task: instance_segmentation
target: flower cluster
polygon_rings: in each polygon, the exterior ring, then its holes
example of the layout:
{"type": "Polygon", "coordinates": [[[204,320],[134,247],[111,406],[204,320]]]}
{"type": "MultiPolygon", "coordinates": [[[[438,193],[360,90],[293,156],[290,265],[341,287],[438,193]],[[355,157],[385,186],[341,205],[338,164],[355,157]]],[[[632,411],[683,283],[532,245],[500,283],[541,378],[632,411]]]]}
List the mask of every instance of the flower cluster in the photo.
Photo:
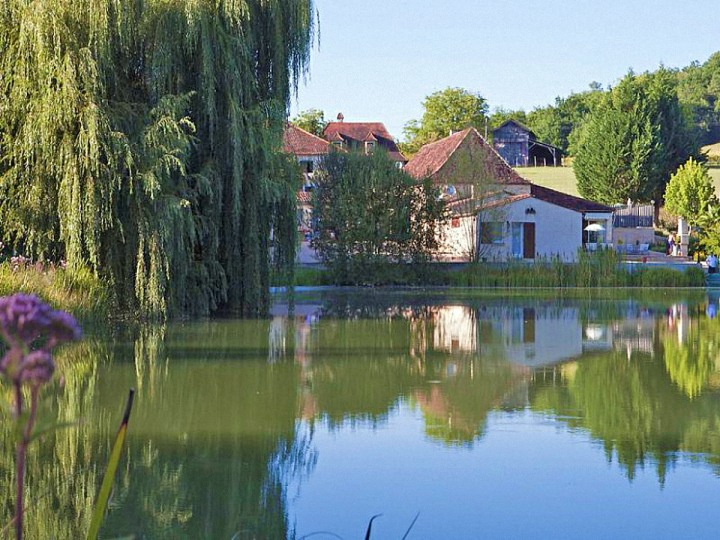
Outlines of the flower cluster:
{"type": "Polygon", "coordinates": [[[62,343],[79,339],[82,332],[74,317],[63,311],[54,310],[36,296],[18,293],[10,296],[0,298],[0,333],[8,345],[8,349],[0,361],[0,372],[16,384],[25,383],[39,385],[50,380],[54,371],[54,362],[52,356],[52,349],[62,343]]]}
{"type": "Polygon", "coordinates": [[[17,255],[10,258],[10,264],[13,271],[16,272],[22,269],[26,269],[31,263],[31,259],[22,255],[17,255]]]}

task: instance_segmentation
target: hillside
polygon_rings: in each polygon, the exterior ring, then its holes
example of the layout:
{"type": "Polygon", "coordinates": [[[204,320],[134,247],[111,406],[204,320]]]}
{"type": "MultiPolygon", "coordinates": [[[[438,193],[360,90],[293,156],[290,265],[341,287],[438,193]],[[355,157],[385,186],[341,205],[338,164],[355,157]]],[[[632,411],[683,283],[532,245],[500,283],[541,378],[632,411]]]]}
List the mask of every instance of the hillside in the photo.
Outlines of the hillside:
{"type": "MultiPolygon", "coordinates": [[[[577,189],[574,171],[572,167],[518,167],[514,169],[523,177],[541,186],[550,188],[565,193],[572,195],[579,196],[577,189]]],[[[714,167],[709,170],[710,174],[713,179],[718,196],[720,196],[720,167],[714,167]]]]}

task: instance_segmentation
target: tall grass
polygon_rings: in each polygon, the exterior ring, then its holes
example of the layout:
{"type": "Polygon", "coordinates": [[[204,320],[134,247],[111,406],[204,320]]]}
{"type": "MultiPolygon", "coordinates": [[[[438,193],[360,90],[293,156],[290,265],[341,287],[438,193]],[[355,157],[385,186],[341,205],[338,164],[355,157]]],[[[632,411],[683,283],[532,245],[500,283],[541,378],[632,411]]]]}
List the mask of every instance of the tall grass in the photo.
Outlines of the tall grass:
{"type": "Polygon", "coordinates": [[[19,292],[35,294],[57,309],[62,309],[72,313],[80,320],[105,320],[112,312],[112,304],[107,289],[100,279],[87,270],[80,270],[71,272],[60,267],[41,263],[24,265],[11,264],[9,261],[0,263],[0,297],[19,292]]]}
{"type": "Polygon", "coordinates": [[[448,273],[449,284],[456,286],[509,288],[522,287],[532,288],[553,287],[699,287],[705,286],[705,275],[701,268],[692,267],[685,270],[638,265],[632,270],[621,265],[620,257],[613,250],[602,250],[594,253],[580,252],[577,263],[568,264],[556,259],[539,260],[531,264],[519,262],[510,262],[499,265],[477,264],[469,265],[458,271],[448,273]]]}

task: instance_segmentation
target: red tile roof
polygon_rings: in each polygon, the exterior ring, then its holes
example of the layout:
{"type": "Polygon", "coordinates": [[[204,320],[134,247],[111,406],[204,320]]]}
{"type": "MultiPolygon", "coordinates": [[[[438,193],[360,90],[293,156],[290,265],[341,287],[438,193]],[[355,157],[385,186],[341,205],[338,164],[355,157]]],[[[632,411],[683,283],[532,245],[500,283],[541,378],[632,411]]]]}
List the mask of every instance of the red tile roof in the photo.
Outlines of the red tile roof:
{"type": "Polygon", "coordinates": [[[377,145],[387,151],[389,156],[392,160],[405,163],[407,160],[399,150],[392,135],[389,133],[383,123],[379,122],[331,122],[326,125],[322,136],[329,141],[343,141],[347,143],[353,142],[358,146],[367,141],[377,142],[377,145]]]}
{"type": "Polygon", "coordinates": [[[298,202],[305,203],[310,203],[312,199],[312,194],[311,192],[301,191],[297,191],[296,196],[298,202]]]}
{"type": "Polygon", "coordinates": [[[329,141],[338,134],[346,138],[362,142],[373,139],[368,139],[368,134],[373,135],[377,138],[383,138],[389,141],[394,141],[393,137],[388,132],[383,123],[379,122],[329,122],[325,128],[323,135],[329,141]]]}
{"type": "Polygon", "coordinates": [[[283,134],[283,151],[298,156],[323,155],[327,154],[329,150],[329,144],[327,141],[291,124],[287,124],[283,134]]]}
{"type": "Polygon", "coordinates": [[[614,209],[603,204],[570,195],[534,184],[531,184],[530,192],[513,195],[493,201],[483,206],[484,209],[507,205],[524,199],[533,198],[558,206],[578,212],[605,213],[610,213],[614,209]]]}
{"type": "Polygon", "coordinates": [[[407,164],[404,169],[409,174],[418,179],[429,176],[435,183],[463,183],[463,178],[458,178],[454,169],[451,158],[461,146],[465,149],[475,147],[479,149],[483,155],[484,166],[490,175],[495,179],[498,184],[529,184],[529,182],[514,171],[482,137],[474,128],[468,128],[438,141],[423,146],[418,152],[407,164]]]}
{"type": "Polygon", "coordinates": [[[582,212],[612,212],[614,209],[606,205],[582,198],[574,196],[534,184],[531,184],[531,196],[555,205],[582,212]]]}

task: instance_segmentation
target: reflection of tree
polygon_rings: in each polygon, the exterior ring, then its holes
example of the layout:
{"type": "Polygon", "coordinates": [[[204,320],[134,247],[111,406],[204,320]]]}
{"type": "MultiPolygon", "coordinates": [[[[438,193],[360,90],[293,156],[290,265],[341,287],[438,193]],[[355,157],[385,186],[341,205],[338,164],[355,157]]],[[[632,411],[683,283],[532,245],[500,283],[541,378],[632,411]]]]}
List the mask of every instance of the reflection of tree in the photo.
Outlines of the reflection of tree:
{"type": "Polygon", "coordinates": [[[114,402],[120,390],[136,382],[143,385],[132,419],[128,469],[120,482],[117,506],[107,519],[107,534],[134,534],[140,538],[285,538],[289,533],[285,491],[289,475],[303,472],[315,462],[307,434],[301,437],[295,422],[298,412],[298,391],[299,368],[290,362],[281,361],[267,365],[269,321],[220,322],[169,326],[166,332],[151,328],[139,329],[133,349],[136,355],[134,365],[117,361],[102,374],[99,391],[104,401],[114,402]]]}
{"type": "Polygon", "coordinates": [[[504,396],[509,394],[526,376],[525,372],[504,362],[492,362],[473,356],[462,358],[438,358],[437,354],[426,361],[426,376],[427,382],[413,392],[413,398],[424,413],[427,435],[448,444],[469,444],[483,435],[488,413],[493,409],[501,407],[504,396]]]}
{"type": "MultiPolygon", "coordinates": [[[[103,446],[91,434],[98,432],[108,433],[107,418],[93,414],[93,405],[96,394],[96,377],[99,359],[107,357],[107,350],[95,340],[86,338],[83,342],[65,348],[57,356],[59,370],[63,375],[64,385],[52,387],[48,390],[43,413],[44,420],[50,422],[75,422],[72,426],[49,433],[32,445],[27,466],[27,518],[25,522],[26,538],[51,538],[59,540],[84,538],[89,527],[91,511],[100,474],[94,463],[89,461],[88,456],[96,456],[103,446]]],[[[12,423],[4,419],[0,424],[0,492],[5,493],[0,506],[0,524],[6,525],[12,519],[13,469],[13,444],[12,423]]]]}
{"type": "MultiPolygon", "coordinates": [[[[87,532],[90,514],[109,451],[110,442],[128,386],[137,386],[139,390],[130,425],[127,456],[117,479],[111,509],[102,531],[107,538],[133,533],[142,538],[284,538],[292,533],[287,519],[286,486],[290,475],[306,474],[315,462],[310,433],[295,422],[298,412],[298,369],[292,362],[279,362],[267,367],[267,322],[249,321],[143,328],[120,335],[116,347],[102,347],[90,339],[64,351],[58,361],[64,364],[65,384],[49,408],[57,420],[84,420],[79,425],[56,432],[35,446],[29,461],[27,538],[82,539],[87,532]]],[[[7,496],[0,507],[0,519],[6,524],[12,516],[12,444],[9,422],[0,423],[0,487],[7,496]]]]}
{"type": "Polygon", "coordinates": [[[676,335],[669,333],[663,337],[664,355],[666,368],[673,382],[691,398],[697,397],[712,381],[720,376],[720,320],[716,319],[696,318],[690,325],[686,338],[681,343],[676,335]]]}
{"type": "MultiPolygon", "coordinates": [[[[720,403],[714,398],[692,400],[680,393],[669,378],[662,360],[653,360],[644,354],[633,354],[629,360],[623,351],[604,354],[562,368],[562,384],[547,384],[537,380],[532,390],[531,402],[533,409],[552,412],[566,419],[570,426],[588,429],[592,436],[603,441],[609,459],[615,454],[630,479],[634,478],[638,466],[643,467],[649,460],[655,464],[659,478],[663,482],[668,466],[672,464],[678,451],[683,450],[687,438],[700,442],[691,433],[696,423],[716,425],[720,420],[720,403]]],[[[696,446],[692,451],[710,452],[712,447],[700,448],[696,446]]]]}

